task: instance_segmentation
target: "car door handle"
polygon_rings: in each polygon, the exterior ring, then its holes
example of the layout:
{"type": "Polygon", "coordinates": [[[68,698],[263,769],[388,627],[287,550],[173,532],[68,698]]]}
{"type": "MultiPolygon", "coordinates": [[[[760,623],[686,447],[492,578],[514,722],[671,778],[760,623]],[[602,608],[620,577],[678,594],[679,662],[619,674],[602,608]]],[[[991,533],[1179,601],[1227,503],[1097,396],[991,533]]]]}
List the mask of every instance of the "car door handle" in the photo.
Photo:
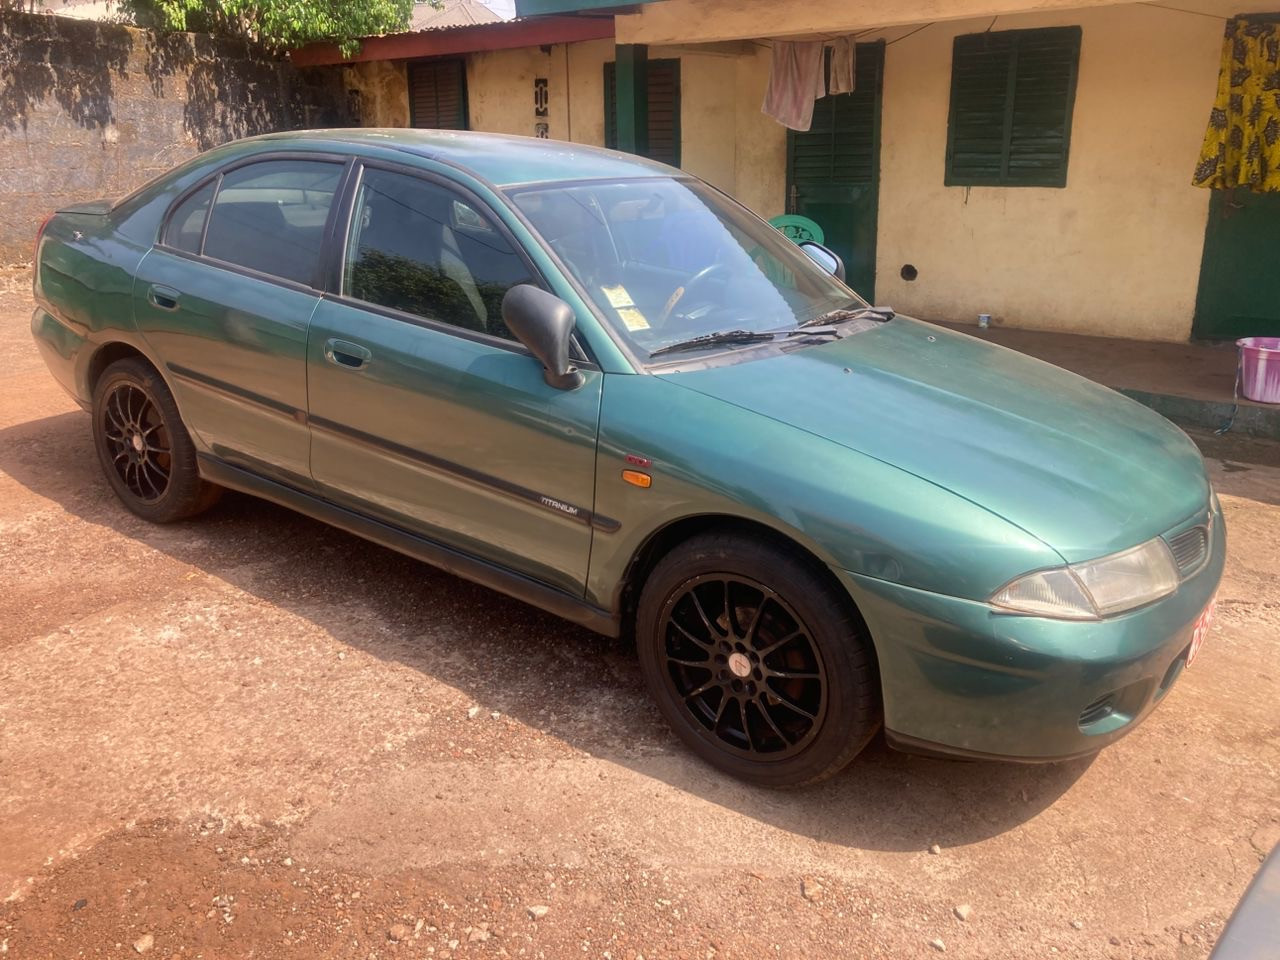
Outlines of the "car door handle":
{"type": "Polygon", "coordinates": [[[149,287],[148,294],[148,299],[150,303],[158,308],[169,311],[177,310],[179,306],[179,292],[166,286],[156,284],[149,287]]]}
{"type": "Polygon", "coordinates": [[[358,344],[336,338],[326,341],[324,349],[325,356],[328,361],[337,365],[353,369],[359,369],[364,367],[370,362],[372,355],[368,349],[358,344]]]}

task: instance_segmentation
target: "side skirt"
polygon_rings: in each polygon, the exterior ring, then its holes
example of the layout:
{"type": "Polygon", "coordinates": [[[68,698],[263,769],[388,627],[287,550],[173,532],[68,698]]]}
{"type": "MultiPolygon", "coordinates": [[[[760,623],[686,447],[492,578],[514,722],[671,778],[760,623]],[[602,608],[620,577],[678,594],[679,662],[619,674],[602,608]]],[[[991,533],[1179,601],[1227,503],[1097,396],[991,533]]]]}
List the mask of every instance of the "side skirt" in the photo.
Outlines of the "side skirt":
{"type": "Polygon", "coordinates": [[[198,457],[201,476],[213,483],[273,502],[461,577],[503,593],[609,637],[619,637],[620,623],[617,615],[525,576],[396,527],[368,517],[200,453],[198,457]]]}

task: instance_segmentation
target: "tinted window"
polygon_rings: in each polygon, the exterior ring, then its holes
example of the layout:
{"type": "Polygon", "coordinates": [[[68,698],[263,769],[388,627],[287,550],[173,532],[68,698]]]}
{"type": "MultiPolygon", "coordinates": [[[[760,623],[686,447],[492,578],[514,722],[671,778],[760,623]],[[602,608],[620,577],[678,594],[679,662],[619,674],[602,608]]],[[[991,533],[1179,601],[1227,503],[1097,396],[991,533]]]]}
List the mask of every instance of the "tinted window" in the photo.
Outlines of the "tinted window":
{"type": "Polygon", "coordinates": [[[312,284],[321,250],[324,227],[342,169],[340,164],[305,160],[266,161],[237,169],[223,176],[209,220],[203,253],[207,256],[291,280],[312,284]]]}
{"type": "Polygon", "coordinates": [[[410,176],[379,170],[366,170],[356,198],[345,265],[344,290],[351,297],[456,326],[514,340],[501,318],[501,300],[510,286],[531,281],[522,259],[482,212],[444,187],[410,176]]]}
{"type": "Polygon", "coordinates": [[[207,212],[217,181],[213,181],[189,196],[177,206],[170,217],[163,242],[168,246],[192,253],[199,253],[200,244],[207,212]]]}

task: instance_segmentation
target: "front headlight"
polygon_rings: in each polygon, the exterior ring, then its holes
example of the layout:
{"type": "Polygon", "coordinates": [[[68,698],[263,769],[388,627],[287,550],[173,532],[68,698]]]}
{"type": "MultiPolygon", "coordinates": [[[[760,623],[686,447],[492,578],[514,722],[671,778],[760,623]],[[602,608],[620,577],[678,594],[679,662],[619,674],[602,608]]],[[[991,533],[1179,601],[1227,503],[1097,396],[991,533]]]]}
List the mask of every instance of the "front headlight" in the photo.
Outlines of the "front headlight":
{"type": "Polygon", "coordinates": [[[998,591],[990,600],[991,604],[1011,612],[1063,619],[1091,620],[1113,615],[1139,607],[1173,593],[1178,588],[1179,576],[1172,554],[1162,538],[1156,538],[1139,546],[1092,561],[1028,574],[1013,581],[998,591]]]}

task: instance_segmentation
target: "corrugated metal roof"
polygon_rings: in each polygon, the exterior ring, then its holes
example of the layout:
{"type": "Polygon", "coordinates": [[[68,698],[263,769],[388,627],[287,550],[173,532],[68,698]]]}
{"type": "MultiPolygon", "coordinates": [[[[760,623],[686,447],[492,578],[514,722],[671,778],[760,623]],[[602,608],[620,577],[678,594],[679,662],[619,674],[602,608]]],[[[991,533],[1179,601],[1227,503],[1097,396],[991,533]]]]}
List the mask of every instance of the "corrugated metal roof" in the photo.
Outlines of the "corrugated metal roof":
{"type": "Polygon", "coordinates": [[[502,18],[478,0],[444,0],[443,7],[437,8],[426,2],[415,2],[409,32],[416,32],[457,28],[489,23],[502,22],[502,18]]]}

